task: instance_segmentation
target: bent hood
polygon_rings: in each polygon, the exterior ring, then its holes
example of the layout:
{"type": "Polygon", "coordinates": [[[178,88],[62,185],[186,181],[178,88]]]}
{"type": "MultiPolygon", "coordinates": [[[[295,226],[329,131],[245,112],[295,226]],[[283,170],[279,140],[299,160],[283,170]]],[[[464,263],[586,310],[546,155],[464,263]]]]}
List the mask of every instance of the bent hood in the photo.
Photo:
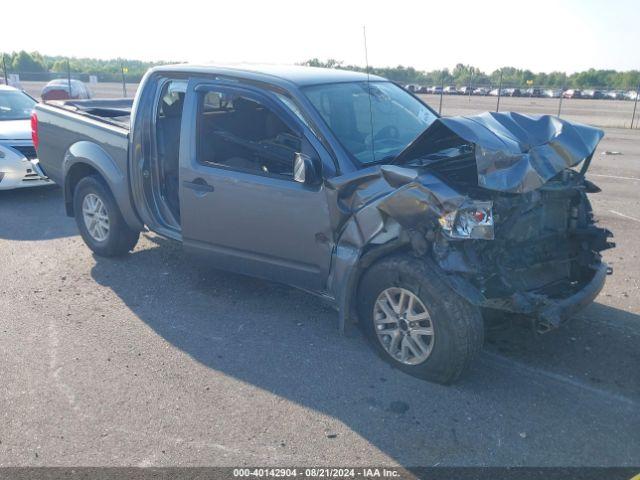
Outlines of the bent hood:
{"type": "Polygon", "coordinates": [[[602,130],[589,126],[564,120],[551,115],[529,116],[511,112],[497,113],[489,112],[474,116],[439,118],[434,122],[396,157],[394,164],[403,164],[424,158],[447,149],[472,144],[476,163],[478,185],[487,189],[512,193],[524,193],[538,188],[564,169],[574,166],[592,156],[604,134],[602,130]]]}
{"type": "Polygon", "coordinates": [[[30,120],[0,120],[0,141],[9,140],[31,140],[31,131],[30,120]]]}

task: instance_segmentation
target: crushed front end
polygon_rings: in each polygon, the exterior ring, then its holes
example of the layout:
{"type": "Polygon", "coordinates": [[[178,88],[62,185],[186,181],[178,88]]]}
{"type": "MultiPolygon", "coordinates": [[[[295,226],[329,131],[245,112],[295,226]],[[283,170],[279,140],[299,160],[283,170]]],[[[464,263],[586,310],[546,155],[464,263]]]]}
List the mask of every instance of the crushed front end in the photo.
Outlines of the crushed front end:
{"type": "Polygon", "coordinates": [[[441,229],[433,236],[432,254],[444,272],[460,274],[478,292],[477,301],[483,307],[531,315],[539,332],[554,328],[593,300],[603,287],[606,275],[612,271],[602,262],[601,251],[614,246],[611,232],[596,225],[587,195],[601,191],[584,177],[597,144],[603,135],[601,130],[548,116],[536,117],[508,113],[503,114],[485,114],[477,117],[445,119],[412,147],[414,160],[437,174],[457,190],[466,194],[469,199],[457,210],[440,218],[441,229]],[[572,168],[582,163],[580,171],[572,168]]]}
{"type": "Polygon", "coordinates": [[[480,307],[528,315],[533,319],[537,330],[543,332],[555,327],[594,300],[603,287],[606,275],[611,272],[601,257],[601,251],[614,246],[611,232],[596,225],[587,195],[600,190],[584,176],[602,134],[601,130],[548,116],[531,117],[512,113],[487,113],[478,116],[439,118],[393,160],[395,165],[380,165],[342,176],[328,183],[329,193],[333,195],[339,234],[329,286],[339,305],[343,326],[350,307],[350,299],[360,271],[377,258],[397,248],[410,248],[417,258],[431,256],[438,275],[466,300],[480,307]]]}
{"type": "Polygon", "coordinates": [[[445,272],[459,275],[478,291],[476,303],[483,307],[530,315],[540,333],[554,328],[588,304],[598,295],[610,270],[602,260],[600,252],[615,245],[609,241],[611,231],[596,226],[587,193],[598,191],[596,187],[572,170],[566,170],[540,188],[523,194],[512,194],[493,192],[482,192],[482,205],[491,204],[490,214],[492,234],[487,233],[488,226],[473,238],[457,238],[444,228],[435,235],[432,245],[433,256],[445,272]]]}

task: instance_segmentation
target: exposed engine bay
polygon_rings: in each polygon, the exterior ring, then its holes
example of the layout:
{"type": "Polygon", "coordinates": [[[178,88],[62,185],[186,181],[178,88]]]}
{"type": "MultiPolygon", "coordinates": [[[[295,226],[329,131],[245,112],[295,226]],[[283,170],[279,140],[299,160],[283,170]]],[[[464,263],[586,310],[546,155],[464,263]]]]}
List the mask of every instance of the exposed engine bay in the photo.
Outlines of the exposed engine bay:
{"type": "Polygon", "coordinates": [[[600,252],[616,245],[608,240],[613,233],[596,225],[587,195],[600,189],[584,177],[597,144],[604,135],[601,130],[548,116],[532,117],[511,113],[491,113],[472,117],[439,118],[395,159],[394,164],[372,167],[342,177],[331,185],[343,224],[332,281],[334,292],[349,291],[367,257],[383,250],[387,243],[407,243],[417,256],[430,257],[439,268],[438,274],[459,294],[475,305],[532,316],[539,332],[554,328],[597,296],[610,269],[602,262],[600,252]],[[572,169],[582,163],[580,171],[572,169]]]}

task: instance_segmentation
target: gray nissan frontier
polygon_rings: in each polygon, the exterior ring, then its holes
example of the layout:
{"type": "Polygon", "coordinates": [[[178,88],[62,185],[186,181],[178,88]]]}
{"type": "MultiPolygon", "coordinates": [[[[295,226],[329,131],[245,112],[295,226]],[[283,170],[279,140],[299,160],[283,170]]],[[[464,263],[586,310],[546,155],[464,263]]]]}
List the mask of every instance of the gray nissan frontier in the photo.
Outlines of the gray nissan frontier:
{"type": "Polygon", "coordinates": [[[36,105],[32,118],[32,133],[40,163],[46,174],[63,188],[67,215],[74,216],[84,242],[99,256],[125,255],[134,248],[144,228],[183,243],[185,248],[209,258],[214,267],[291,285],[322,297],[338,310],[338,325],[343,331],[358,322],[379,354],[397,368],[417,377],[444,384],[456,381],[482,347],[485,317],[525,318],[540,333],[554,329],[596,298],[611,270],[601,259],[601,251],[613,247],[611,231],[596,225],[588,196],[600,189],[584,177],[603,131],[552,116],[528,116],[515,113],[488,113],[463,117],[442,117],[410,92],[381,77],[343,70],[302,67],[253,66],[231,67],[177,65],[152,68],[143,78],[135,99],[63,101],[36,105]]]}

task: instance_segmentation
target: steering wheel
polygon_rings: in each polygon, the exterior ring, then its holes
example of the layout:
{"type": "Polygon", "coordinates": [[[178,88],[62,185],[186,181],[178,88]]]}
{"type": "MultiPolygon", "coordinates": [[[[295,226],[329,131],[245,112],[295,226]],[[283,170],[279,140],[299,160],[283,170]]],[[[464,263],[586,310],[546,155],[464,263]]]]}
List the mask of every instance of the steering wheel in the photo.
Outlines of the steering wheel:
{"type": "Polygon", "coordinates": [[[394,125],[387,125],[377,132],[374,136],[374,140],[378,141],[379,140],[399,140],[399,132],[398,128],[394,125]]]}

